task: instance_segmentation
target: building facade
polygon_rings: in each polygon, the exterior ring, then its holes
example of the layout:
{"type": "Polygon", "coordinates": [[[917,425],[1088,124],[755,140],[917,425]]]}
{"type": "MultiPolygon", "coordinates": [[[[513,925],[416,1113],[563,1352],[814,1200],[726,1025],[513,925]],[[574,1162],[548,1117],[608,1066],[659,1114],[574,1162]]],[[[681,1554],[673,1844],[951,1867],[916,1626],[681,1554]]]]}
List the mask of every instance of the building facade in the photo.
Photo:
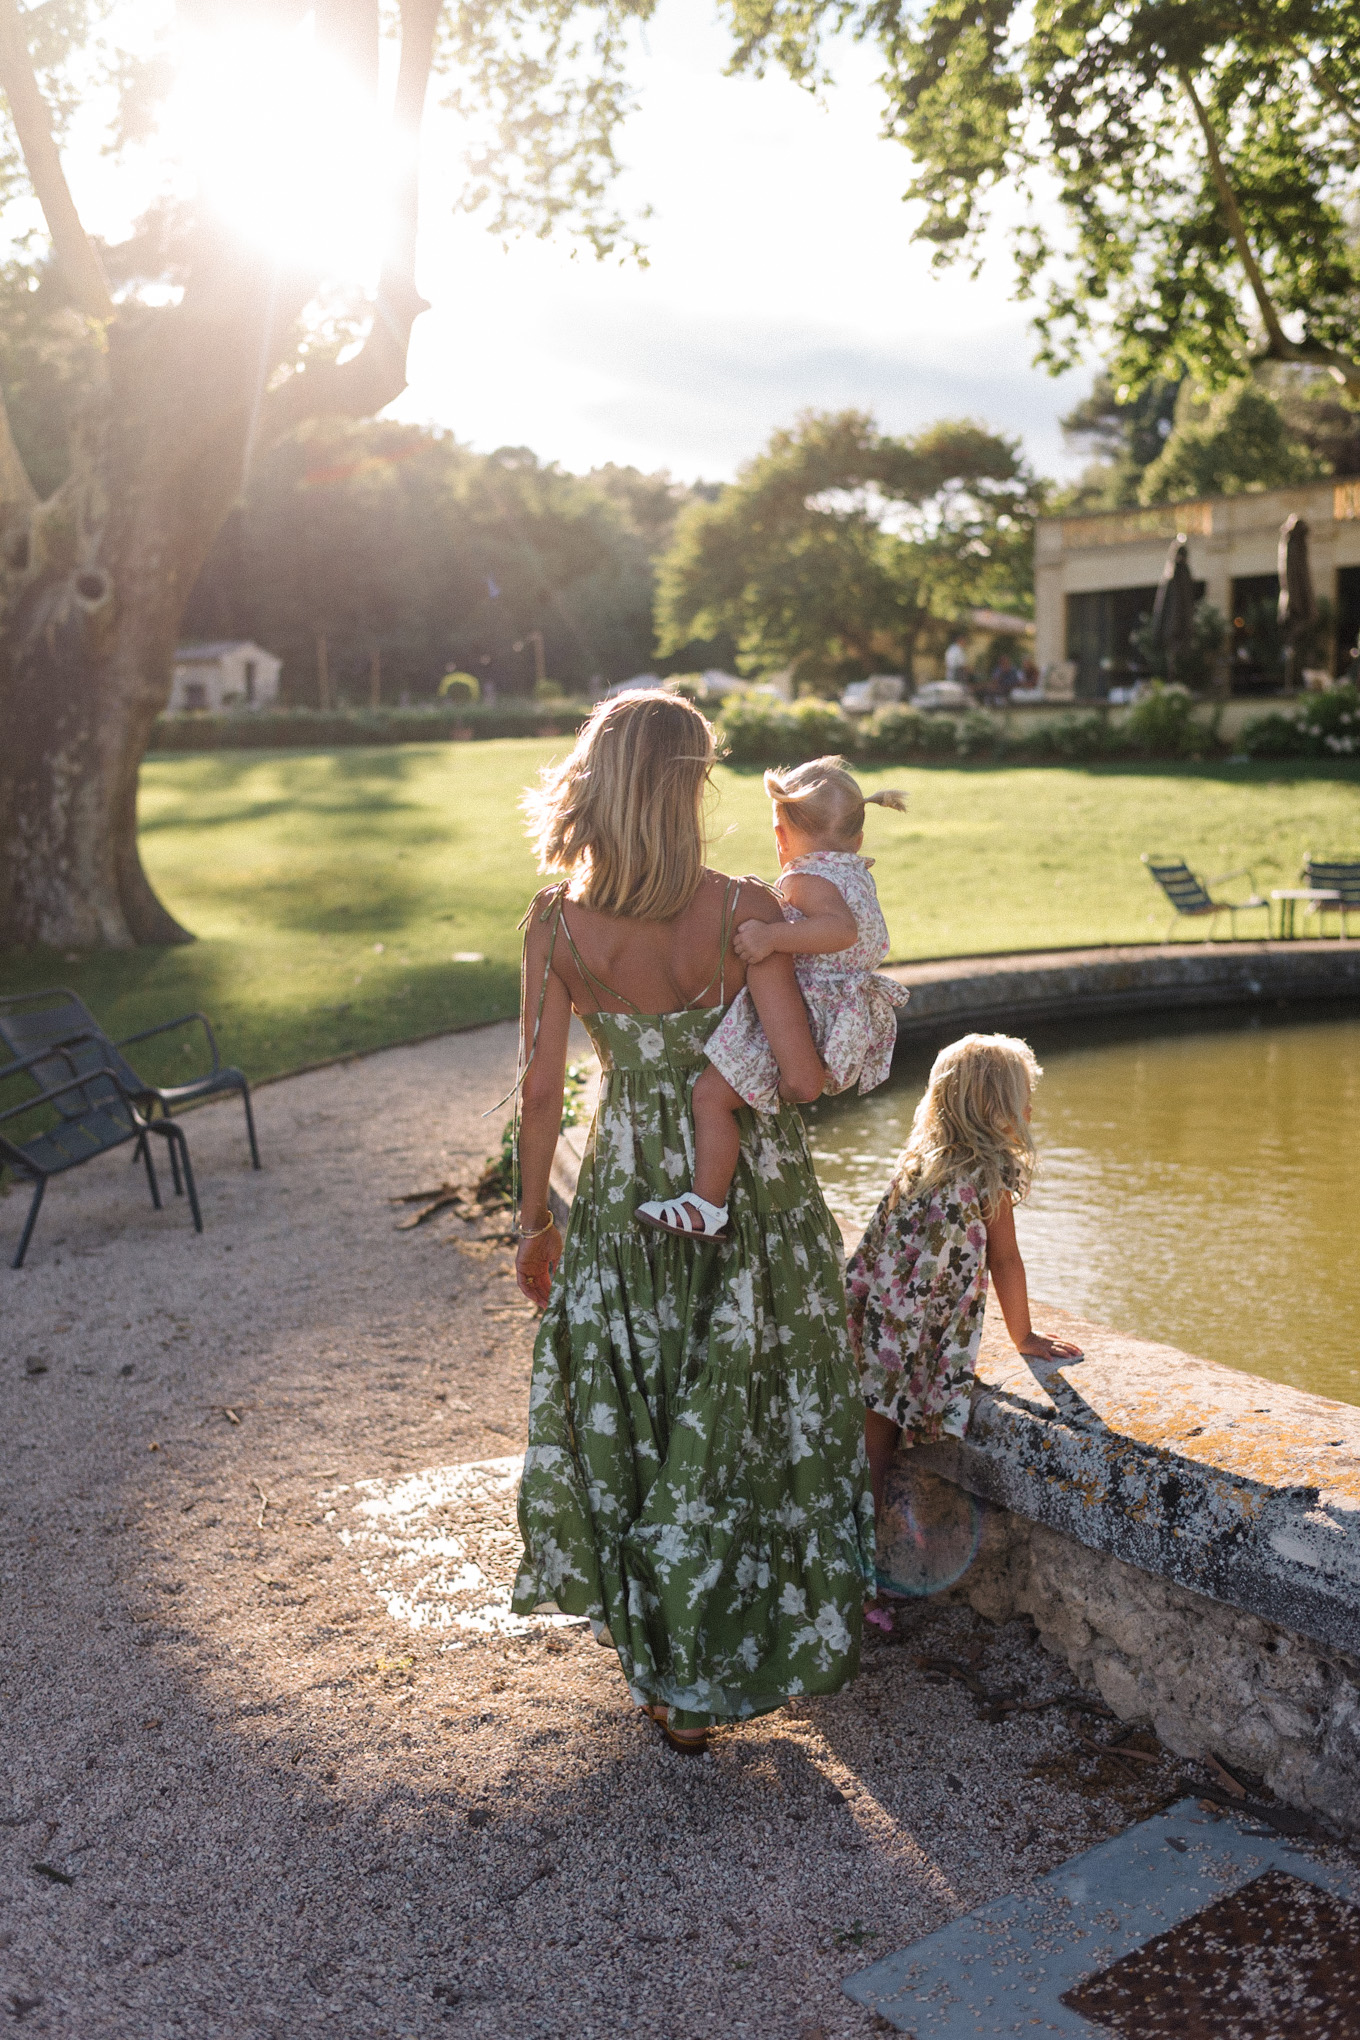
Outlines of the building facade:
{"type": "Polygon", "coordinates": [[[176,650],[172,689],[168,705],[170,712],[255,708],[277,702],[282,660],[250,641],[220,641],[181,646],[176,650]]]}
{"type": "Polygon", "coordinates": [[[1234,692],[1273,692],[1283,680],[1271,628],[1278,596],[1278,550],[1281,524],[1293,513],[1307,521],[1314,590],[1329,605],[1331,621],[1313,661],[1333,675],[1345,670],[1360,633],[1360,481],[1328,482],[1142,509],[1040,520],[1036,532],[1036,653],[1042,671],[1070,660],[1079,698],[1100,698],[1138,672],[1128,638],[1149,616],[1170,543],[1184,535],[1197,592],[1221,614],[1227,627],[1223,672],[1234,692]]]}

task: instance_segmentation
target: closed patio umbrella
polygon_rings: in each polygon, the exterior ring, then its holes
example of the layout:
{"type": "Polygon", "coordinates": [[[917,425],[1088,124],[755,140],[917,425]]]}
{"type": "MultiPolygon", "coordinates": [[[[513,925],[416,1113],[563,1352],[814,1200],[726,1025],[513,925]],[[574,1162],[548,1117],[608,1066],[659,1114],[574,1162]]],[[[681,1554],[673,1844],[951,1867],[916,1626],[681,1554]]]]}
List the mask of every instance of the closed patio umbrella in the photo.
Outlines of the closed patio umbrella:
{"type": "Polygon", "coordinates": [[[1278,556],[1279,599],[1278,618],[1287,646],[1286,685],[1293,687],[1302,657],[1303,640],[1318,614],[1309,558],[1307,523],[1300,515],[1293,514],[1281,525],[1278,556]]]}
{"type": "Polygon", "coordinates": [[[1177,679],[1191,651],[1195,601],[1195,589],[1188,558],[1188,543],[1183,534],[1171,542],[1156,595],[1151,624],[1152,643],[1168,652],[1168,677],[1177,679]]]}

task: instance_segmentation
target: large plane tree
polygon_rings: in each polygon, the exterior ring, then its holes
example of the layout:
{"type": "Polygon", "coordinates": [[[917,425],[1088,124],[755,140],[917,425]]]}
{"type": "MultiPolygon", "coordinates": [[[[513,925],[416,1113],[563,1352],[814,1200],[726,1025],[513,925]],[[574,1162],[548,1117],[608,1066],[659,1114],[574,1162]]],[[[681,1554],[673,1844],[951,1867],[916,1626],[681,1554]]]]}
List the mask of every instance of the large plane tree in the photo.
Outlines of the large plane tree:
{"type": "Polygon", "coordinates": [[[1112,354],[1115,385],[1131,395],[1157,378],[1192,374],[1219,385],[1276,362],[1327,373],[1360,399],[1360,237],[1360,5],[1351,0],[1019,0],[724,0],[737,37],[737,66],[779,64],[811,88],[833,72],[837,36],[856,35],[881,52],[886,133],[904,143],[914,165],[905,195],[921,207],[916,231],[943,262],[980,257],[989,224],[1002,224],[1013,240],[1023,290],[1038,299],[1042,354],[1054,368],[1069,365],[1094,340],[1112,354]]]}
{"type": "Polygon", "coordinates": [[[409,334],[424,305],[416,284],[419,140],[433,76],[477,145],[466,196],[497,231],[573,229],[603,252],[627,236],[609,201],[629,18],[647,16],[652,0],[397,0],[182,0],[163,9],[144,0],[42,0],[25,8],[0,0],[0,78],[8,119],[0,133],[0,200],[14,255],[2,282],[7,356],[21,365],[8,393],[16,415],[0,412],[0,943],[119,948],[189,939],[153,892],[137,854],[136,801],[140,760],[169,691],[180,620],[200,568],[257,452],[310,418],[373,415],[404,389],[409,334]],[[322,235],[309,244],[305,207],[360,166],[383,202],[374,277],[358,298],[322,235]],[[74,115],[108,103],[105,191],[140,188],[146,200],[131,232],[99,238],[75,201],[62,150],[74,115]],[[195,151],[213,129],[241,137],[225,182],[203,174],[195,151]],[[232,176],[274,180],[253,194],[268,233],[255,232],[233,203],[232,176]],[[47,405],[39,429],[22,408],[37,388],[47,405]]]}

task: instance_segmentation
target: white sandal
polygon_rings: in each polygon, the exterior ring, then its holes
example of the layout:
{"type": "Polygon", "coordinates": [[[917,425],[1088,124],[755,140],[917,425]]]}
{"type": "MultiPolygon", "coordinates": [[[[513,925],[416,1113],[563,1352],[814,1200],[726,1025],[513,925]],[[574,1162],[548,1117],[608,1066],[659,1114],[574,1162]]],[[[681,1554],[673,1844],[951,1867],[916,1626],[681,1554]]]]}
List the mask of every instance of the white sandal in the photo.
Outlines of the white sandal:
{"type": "Polygon", "coordinates": [[[691,1190],[676,1199],[648,1201],[637,1206],[635,1215],[639,1222],[653,1229],[689,1240],[701,1242],[726,1240],[729,1236],[727,1229],[728,1206],[715,1206],[691,1190]],[[691,1222],[697,1216],[699,1224],[691,1222]]]}

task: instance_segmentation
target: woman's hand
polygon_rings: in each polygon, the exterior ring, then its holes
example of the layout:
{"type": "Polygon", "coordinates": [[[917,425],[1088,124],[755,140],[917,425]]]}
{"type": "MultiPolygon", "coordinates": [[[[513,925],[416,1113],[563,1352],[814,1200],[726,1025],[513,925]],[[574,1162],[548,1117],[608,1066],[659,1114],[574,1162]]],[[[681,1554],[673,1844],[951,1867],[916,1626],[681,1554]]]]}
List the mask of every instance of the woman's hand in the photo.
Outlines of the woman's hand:
{"type": "Polygon", "coordinates": [[[555,1222],[550,1220],[546,1228],[520,1240],[516,1256],[516,1277],[519,1288],[529,1301],[541,1309],[547,1306],[554,1272],[563,1252],[563,1240],[555,1222]]]}
{"type": "Polygon", "coordinates": [[[1084,1357],[1082,1349],[1071,1343],[1032,1331],[1028,1336],[1019,1343],[1017,1349],[1022,1357],[1047,1360],[1063,1360],[1080,1359],[1084,1357]]]}
{"type": "Polygon", "coordinates": [[[733,938],[733,947],[737,955],[748,965],[759,964],[775,951],[775,932],[784,923],[747,920],[738,927],[733,938]]]}

